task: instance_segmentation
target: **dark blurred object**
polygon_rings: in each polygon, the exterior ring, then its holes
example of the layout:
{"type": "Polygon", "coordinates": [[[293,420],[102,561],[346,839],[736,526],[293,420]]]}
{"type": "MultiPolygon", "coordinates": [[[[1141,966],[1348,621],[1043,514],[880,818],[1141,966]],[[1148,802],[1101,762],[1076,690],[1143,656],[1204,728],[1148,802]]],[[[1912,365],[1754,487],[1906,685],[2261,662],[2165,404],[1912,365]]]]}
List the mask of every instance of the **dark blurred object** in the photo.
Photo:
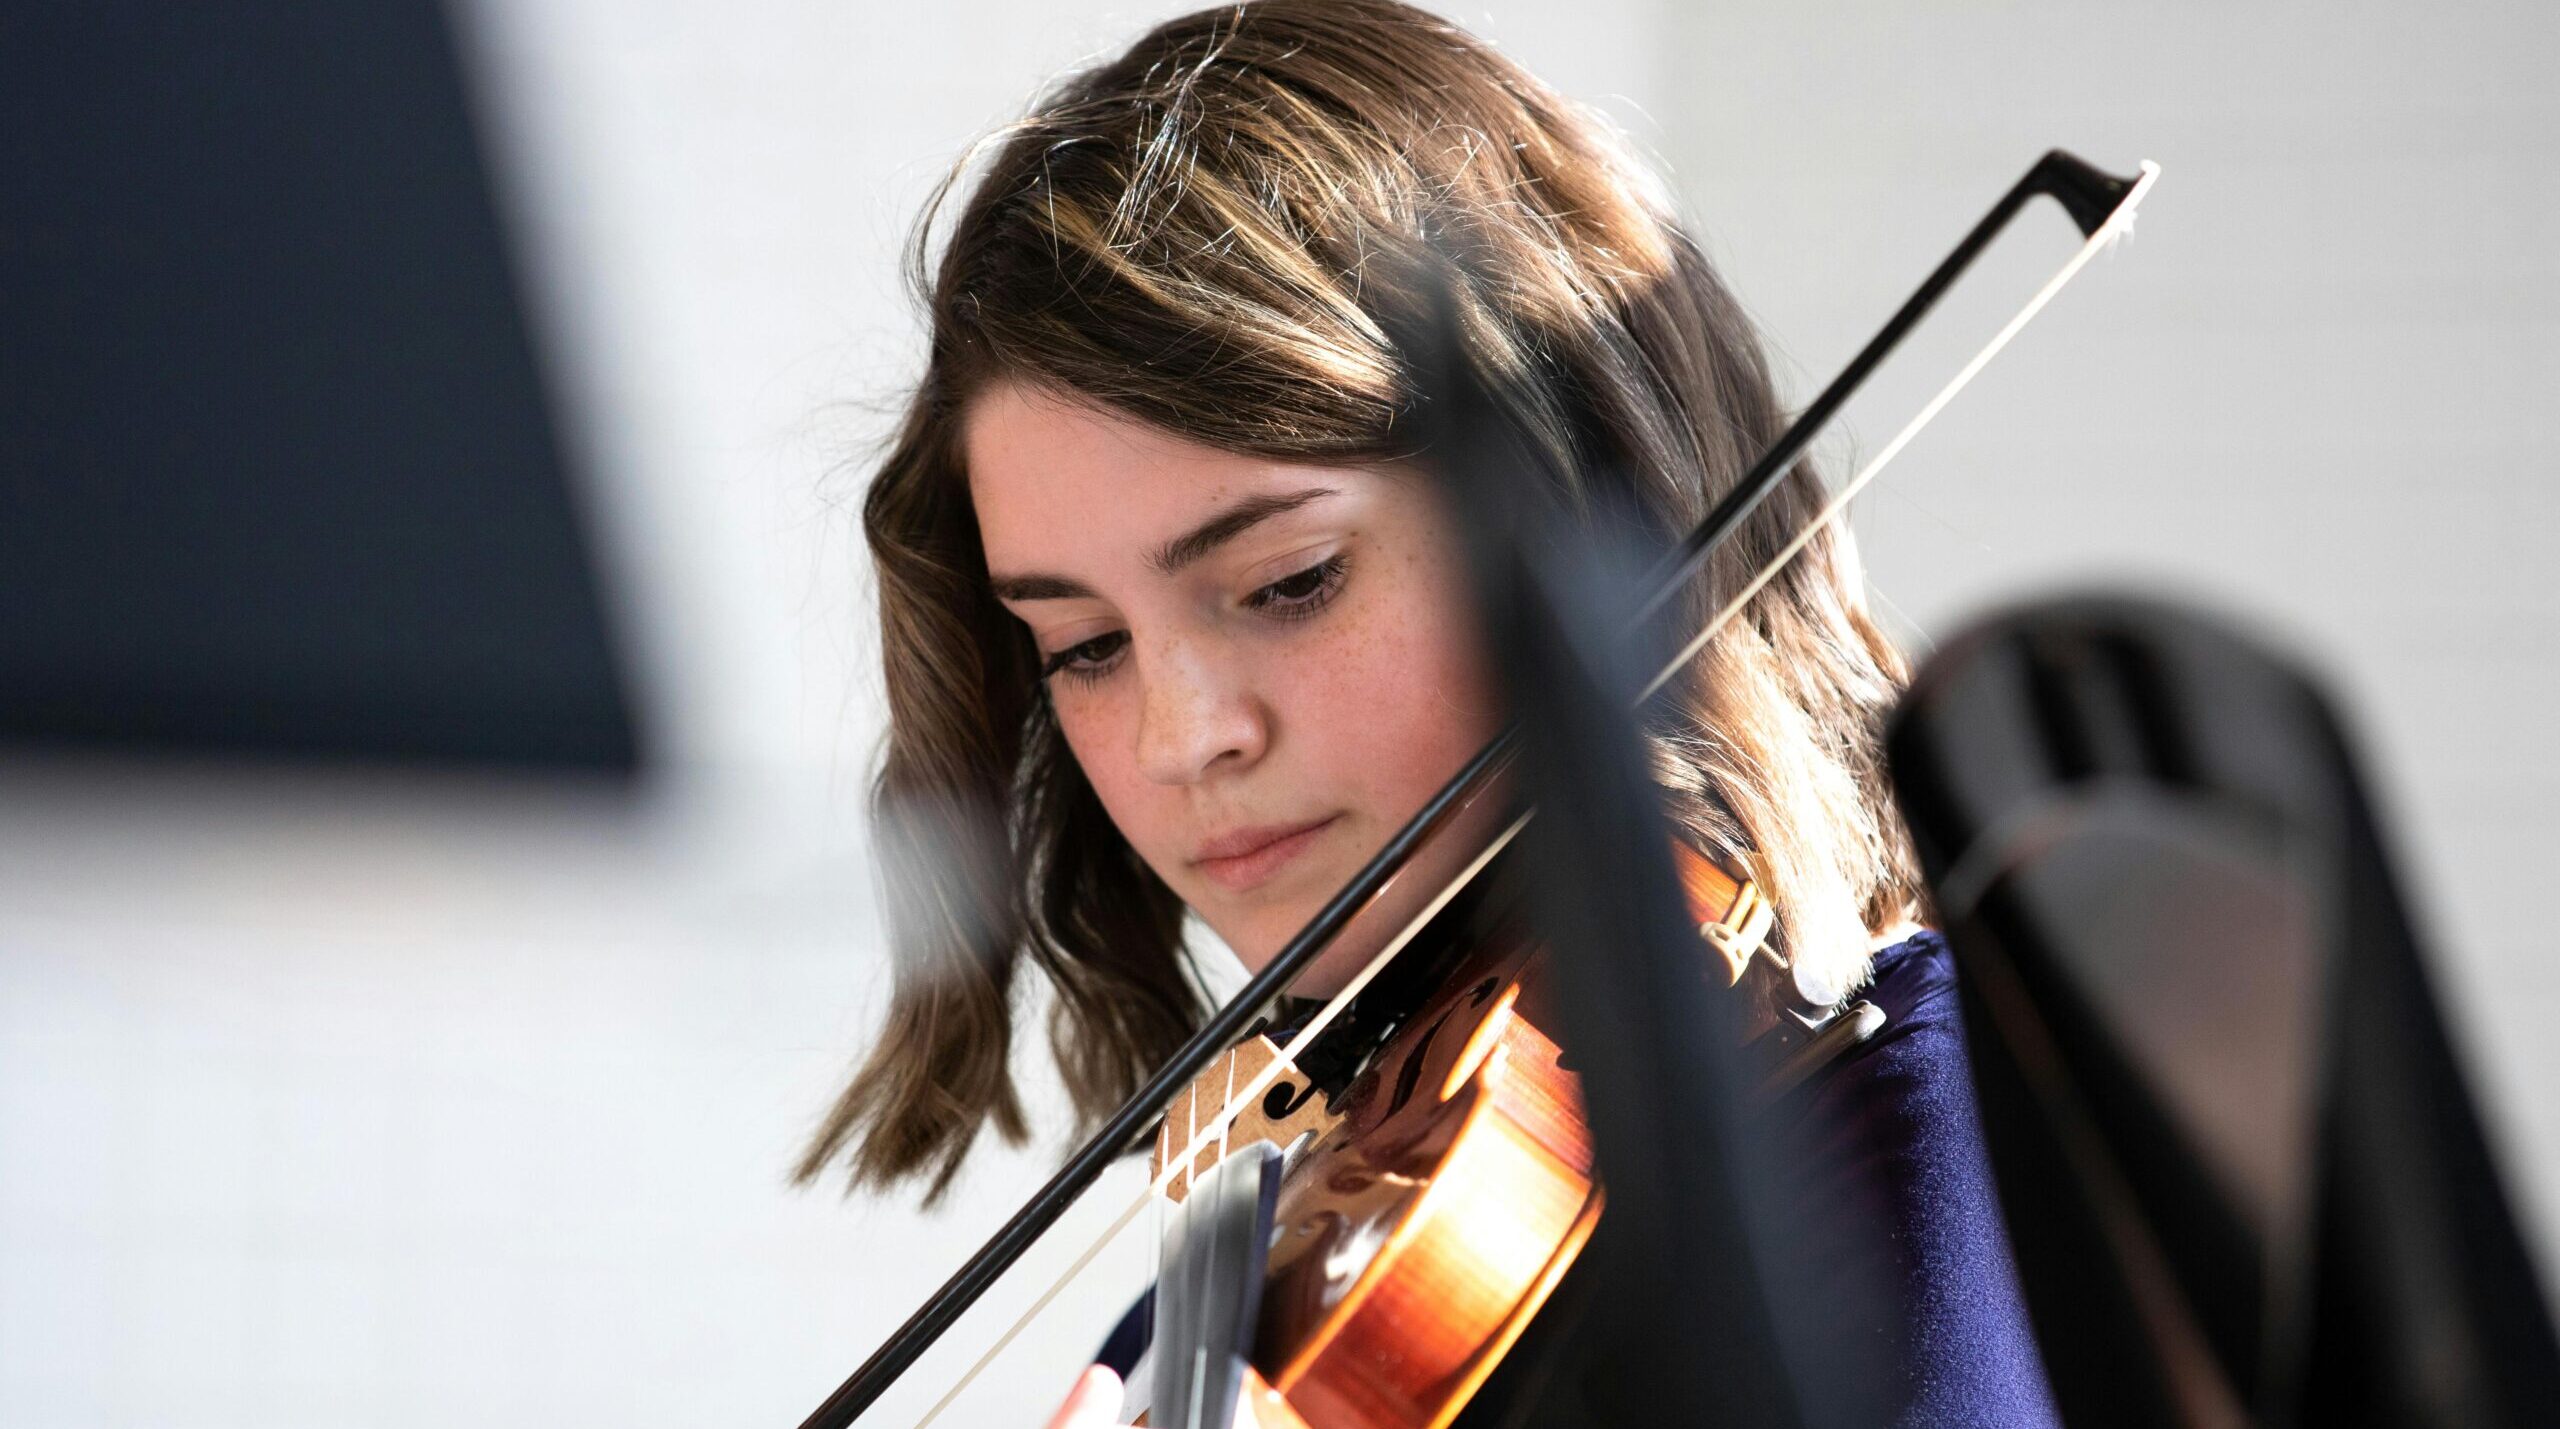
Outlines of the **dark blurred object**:
{"type": "Polygon", "coordinates": [[[2292,668],[2198,617],[2138,602],[2091,599],[2048,604],[1990,622],[1948,645],[1922,670],[1888,737],[1893,776],[1962,973],[1980,1100],[2025,1285],[2064,1420],[2075,1426],[2389,1424],[2477,1428],[2549,1423],[2560,1400],[2560,1348],[2456,1064],[2360,782],[2328,704],[2292,668]]]}
{"type": "Polygon", "coordinates": [[[0,724],[0,741],[204,753],[304,754],[630,770],[637,764],[634,723],[512,280],[444,15],[429,0],[262,0],[211,6],[98,1],[14,6],[0,24],[0,724]]]}
{"type": "MultiPolygon", "coordinates": [[[[1837,1330],[1883,1319],[1858,1289],[1804,1273],[1804,1247],[1827,1246],[1848,1263],[1885,1264],[1881,1227],[1833,1216],[1830,1202],[1789,1194],[1796,1169],[1768,1118],[1752,1116],[1743,1006],[1699,976],[1700,931],[1681,894],[1667,825],[1628,697],[1670,654],[1626,627],[1652,560],[1583,535],[1557,494],[1570,488],[1532,437],[1526,414],[1578,399],[1486,370],[1461,334],[1457,280],[1433,274],[1430,327],[1395,336],[1423,394],[1416,431],[1459,521],[1486,642],[1518,730],[1522,800],[1538,814],[1521,835],[1527,915],[1550,970],[1559,1061],[1578,1076],[1607,1208],[1581,1258],[1462,1422],[1557,1429],[1652,1424],[1764,1429],[1884,1423],[1892,1399],[1894,1346],[1837,1330]]],[[[1644,530],[1627,472],[1596,464],[1582,487],[1594,506],[1586,529],[1602,533],[1644,530]]],[[[1589,414],[1571,430],[1601,430],[1589,414]]]]}

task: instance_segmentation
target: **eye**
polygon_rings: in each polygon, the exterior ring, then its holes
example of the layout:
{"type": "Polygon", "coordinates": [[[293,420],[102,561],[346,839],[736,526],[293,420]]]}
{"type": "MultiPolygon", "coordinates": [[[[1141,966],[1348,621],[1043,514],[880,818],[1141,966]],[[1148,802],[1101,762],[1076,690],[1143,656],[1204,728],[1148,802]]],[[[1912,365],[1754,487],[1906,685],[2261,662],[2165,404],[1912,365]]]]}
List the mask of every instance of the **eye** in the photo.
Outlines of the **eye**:
{"type": "Polygon", "coordinates": [[[1331,601],[1340,590],[1347,563],[1344,555],[1338,553],[1320,562],[1257,589],[1243,603],[1248,607],[1282,619],[1301,618],[1311,615],[1331,601]]]}
{"type": "Polygon", "coordinates": [[[1129,642],[1126,631],[1113,631],[1084,641],[1051,654],[1043,660],[1039,674],[1045,680],[1061,673],[1080,681],[1097,680],[1113,667],[1129,642]]]}

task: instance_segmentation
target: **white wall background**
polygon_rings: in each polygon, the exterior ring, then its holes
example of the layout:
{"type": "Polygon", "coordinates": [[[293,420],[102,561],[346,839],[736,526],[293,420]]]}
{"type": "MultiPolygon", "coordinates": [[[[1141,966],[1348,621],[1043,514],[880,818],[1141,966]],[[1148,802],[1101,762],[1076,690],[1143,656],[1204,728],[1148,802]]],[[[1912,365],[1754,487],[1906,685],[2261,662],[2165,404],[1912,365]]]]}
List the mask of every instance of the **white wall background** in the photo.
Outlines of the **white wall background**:
{"type": "MultiPolygon", "coordinates": [[[[542,308],[675,754],[669,779],[640,800],[558,788],[78,765],[0,766],[0,1424],[19,1425],[792,1424],[1005,1214],[1060,1148],[988,1156],[939,1213],[788,1191],[789,1153],[863,1038],[880,986],[857,797],[878,721],[850,499],[915,345],[893,258],[922,194],[961,148],[1047,76],[1180,7],[985,0],[937,6],[482,0],[464,8],[542,308]]],[[[2550,11],[2522,1],[2412,12],[2360,4],[1724,4],[1604,0],[1455,9],[1568,91],[1605,102],[1667,165],[1802,389],[1820,381],[2041,147],[2169,167],[2134,247],[2096,267],[1884,482],[1859,518],[1879,585],[1917,639],[2015,591],[2118,576],[2231,604],[2320,660],[2358,711],[2518,1188],[2546,1248],[2560,1242],[2560,1059],[2539,1029],[2560,1011],[2541,898],[2560,763],[2548,744],[2560,602],[2544,587],[2560,338],[2560,210],[2541,177],[2560,127],[2533,65],[2560,49],[2550,11]]],[[[1115,1253],[952,1422],[1024,1423],[1142,1271],[1115,1253]]],[[[2068,247],[2053,223],[1991,276],[2019,279],[2068,247]]],[[[1890,375],[1863,430],[1871,445],[1926,361],[1890,375]]]]}

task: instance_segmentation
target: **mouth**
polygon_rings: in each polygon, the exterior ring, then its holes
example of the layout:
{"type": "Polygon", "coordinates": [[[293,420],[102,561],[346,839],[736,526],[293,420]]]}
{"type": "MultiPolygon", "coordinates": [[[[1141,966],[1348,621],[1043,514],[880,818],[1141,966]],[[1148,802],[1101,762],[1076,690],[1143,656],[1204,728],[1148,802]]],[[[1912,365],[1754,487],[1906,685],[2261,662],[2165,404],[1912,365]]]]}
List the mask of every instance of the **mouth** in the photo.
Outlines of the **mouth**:
{"type": "Polygon", "coordinates": [[[1338,814],[1298,825],[1275,825],[1237,830],[1206,841],[1191,865],[1228,892],[1243,892],[1263,883],[1314,842],[1321,833],[1339,818],[1338,814]]]}

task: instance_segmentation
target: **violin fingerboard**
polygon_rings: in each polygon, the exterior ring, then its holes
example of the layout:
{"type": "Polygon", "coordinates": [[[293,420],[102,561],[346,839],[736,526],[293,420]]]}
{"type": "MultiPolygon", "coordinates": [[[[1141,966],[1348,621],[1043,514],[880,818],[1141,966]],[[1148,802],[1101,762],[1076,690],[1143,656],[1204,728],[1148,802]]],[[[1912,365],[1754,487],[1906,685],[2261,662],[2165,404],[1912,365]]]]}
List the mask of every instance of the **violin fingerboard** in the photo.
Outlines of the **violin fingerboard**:
{"type": "Polygon", "coordinates": [[[1151,1424],[1161,1429],[1230,1429],[1248,1369],[1247,1360],[1258,1318],[1281,1172],[1281,1152],[1268,1142],[1240,1147],[1193,1181],[1193,1191],[1172,1214],[1156,1291],[1151,1424]]]}

